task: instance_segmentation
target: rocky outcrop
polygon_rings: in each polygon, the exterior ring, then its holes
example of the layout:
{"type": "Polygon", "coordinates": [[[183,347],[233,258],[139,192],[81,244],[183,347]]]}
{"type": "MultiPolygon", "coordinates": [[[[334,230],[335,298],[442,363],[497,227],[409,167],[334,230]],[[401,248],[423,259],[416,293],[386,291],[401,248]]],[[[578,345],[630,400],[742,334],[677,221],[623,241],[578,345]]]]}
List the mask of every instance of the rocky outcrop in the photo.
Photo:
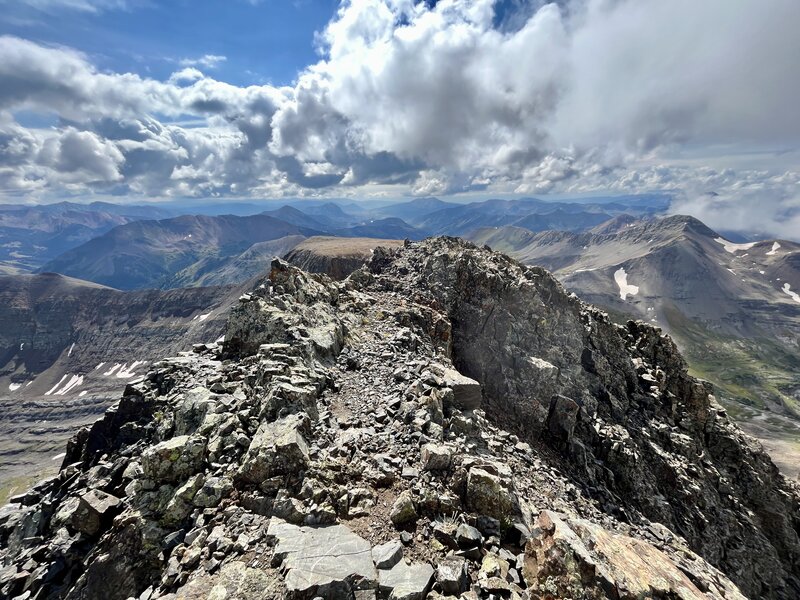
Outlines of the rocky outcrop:
{"type": "Polygon", "coordinates": [[[329,599],[554,598],[795,598],[798,593],[798,492],[719,409],[706,385],[689,377],[672,343],[653,328],[633,322],[623,329],[563,290],[548,274],[456,240],[434,239],[393,250],[376,249],[369,263],[341,283],[304,273],[279,260],[231,312],[224,344],[206,344],[155,365],[145,378],[128,386],[117,408],[72,440],[59,475],[34,487],[0,512],[0,595],[35,598],[178,599],[207,597],[329,599]],[[84,499],[92,509],[75,516],[84,499]]]}
{"type": "MultiPolygon", "coordinates": [[[[634,600],[640,598],[673,598],[677,600],[703,600],[709,595],[735,599],[745,598],[723,577],[700,590],[685,573],[686,567],[680,567],[653,546],[636,539],[611,533],[589,522],[578,519],[567,521],[548,511],[542,511],[536,522],[536,534],[527,542],[522,574],[534,590],[564,597],[593,599],[634,600]]],[[[697,559],[689,553],[689,560],[697,559]]]]}
{"type": "Polygon", "coordinates": [[[394,248],[402,246],[402,240],[392,240],[368,238],[358,238],[315,236],[301,242],[286,254],[285,259],[292,264],[310,273],[324,273],[337,280],[342,280],[361,267],[370,258],[373,251],[377,246],[394,248]]]}

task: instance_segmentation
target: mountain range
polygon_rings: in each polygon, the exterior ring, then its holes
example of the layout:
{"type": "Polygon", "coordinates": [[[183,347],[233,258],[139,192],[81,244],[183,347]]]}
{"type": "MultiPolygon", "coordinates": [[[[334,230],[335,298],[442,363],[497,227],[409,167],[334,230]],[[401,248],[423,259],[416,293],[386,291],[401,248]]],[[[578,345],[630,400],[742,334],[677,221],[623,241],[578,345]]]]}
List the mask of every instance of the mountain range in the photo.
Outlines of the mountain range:
{"type": "Polygon", "coordinates": [[[242,292],[227,318],[221,343],[199,344],[152,364],[145,376],[126,383],[110,411],[69,439],[57,474],[14,496],[0,511],[0,596],[10,598],[76,599],[398,600],[583,598],[705,600],[794,600],[800,593],[800,492],[717,403],[710,385],[692,377],[671,338],[645,322],[614,323],[607,314],[570,294],[551,274],[460,239],[439,237],[389,248],[375,247],[362,267],[341,282],[308,273],[278,259],[242,292]]]}
{"type": "MultiPolygon", "coordinates": [[[[663,211],[666,205],[663,198],[634,198],[603,203],[547,202],[535,199],[482,201],[461,205],[428,198],[370,208],[332,203],[296,203],[248,216],[222,215],[186,215],[163,219],[134,220],[131,216],[115,217],[123,221],[105,231],[95,231],[88,240],[69,248],[53,247],[47,252],[59,254],[38,267],[39,272],[51,271],[121,289],[168,288],[224,282],[241,283],[267,264],[258,260],[267,253],[285,254],[299,238],[317,235],[418,240],[433,234],[462,235],[481,225],[515,225],[538,231],[557,228],[583,231],[626,211],[636,215],[647,216],[663,211]],[[265,248],[263,242],[273,242],[265,248]]],[[[147,214],[148,206],[130,211],[136,216],[147,214]]]]}
{"type": "MultiPolygon", "coordinates": [[[[65,215],[103,225],[90,238],[37,267],[41,275],[15,275],[0,279],[0,290],[8,299],[0,309],[0,322],[7,323],[0,364],[0,398],[11,407],[24,399],[30,409],[4,418],[8,431],[28,431],[36,421],[49,422],[21,448],[14,446],[14,472],[42,461],[75,425],[89,420],[109,402],[116,379],[93,381],[94,369],[99,362],[131,363],[192,343],[212,340],[217,307],[234,306],[241,286],[264,272],[275,256],[283,256],[304,269],[342,279],[370,259],[377,246],[400,247],[403,239],[418,239],[432,233],[463,236],[552,271],[571,290],[606,310],[617,322],[640,318],[671,333],[687,357],[693,374],[714,382],[719,398],[748,431],[763,441],[786,474],[798,473],[800,386],[798,356],[798,244],[787,240],[731,241],[690,217],[662,217],[668,202],[661,196],[559,202],[493,200],[459,204],[428,197],[401,203],[293,201],[254,215],[219,215],[225,204],[202,207],[207,214],[174,216],[175,207],[121,207],[105,204],[7,208],[7,223],[48,223],[65,215]],[[59,389],[81,375],[85,382],[58,395],[59,402],[72,404],[69,411],[53,412],[52,399],[44,394],[66,377],[59,389]],[[59,332],[54,346],[41,346],[51,330],[59,332]],[[75,317],[76,306],[86,305],[94,312],[75,317]],[[166,325],[163,340],[153,330],[166,325]],[[53,325],[63,309],[63,323],[53,325]],[[48,435],[54,443],[41,444],[48,435]]],[[[264,205],[242,204],[236,211],[258,210],[264,205]]]]}
{"type": "Polygon", "coordinates": [[[84,204],[63,202],[55,204],[33,206],[8,204],[0,205],[0,273],[12,274],[34,271],[50,260],[65,252],[109,231],[113,228],[136,220],[161,218],[171,213],[158,207],[130,206],[99,202],[84,204]]]}

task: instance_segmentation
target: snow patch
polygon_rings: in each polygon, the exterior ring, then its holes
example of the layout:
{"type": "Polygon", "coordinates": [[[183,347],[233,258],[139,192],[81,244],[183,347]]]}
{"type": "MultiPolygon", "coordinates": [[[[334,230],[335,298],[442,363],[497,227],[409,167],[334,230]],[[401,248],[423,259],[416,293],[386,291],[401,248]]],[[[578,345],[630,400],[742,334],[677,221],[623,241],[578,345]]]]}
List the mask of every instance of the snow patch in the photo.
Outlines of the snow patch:
{"type": "Polygon", "coordinates": [[[112,376],[116,370],[123,366],[119,363],[115,363],[109,370],[104,373],[103,372],[103,376],[108,377],[112,376]]]}
{"type": "Polygon", "coordinates": [[[200,322],[204,322],[206,320],[210,317],[211,313],[207,313],[205,314],[199,315],[199,320],[200,322]]]}
{"type": "Polygon", "coordinates": [[[84,380],[84,375],[73,375],[67,383],[63,388],[56,392],[56,395],[66,395],[68,392],[82,384],[84,380]]]}
{"type": "Polygon", "coordinates": [[[791,287],[789,283],[784,283],[782,290],[794,300],[799,303],[800,303],[800,295],[796,292],[791,291],[791,287]]]}
{"type": "Polygon", "coordinates": [[[95,368],[95,370],[101,369],[105,364],[105,362],[100,362],[95,368]]]}
{"type": "Polygon", "coordinates": [[[768,255],[775,255],[777,252],[781,247],[781,246],[778,242],[774,242],[771,250],[766,253],[768,255]]]}
{"type": "Polygon", "coordinates": [[[750,249],[758,243],[756,242],[740,244],[730,242],[721,237],[719,237],[713,240],[722,245],[727,252],[734,254],[738,251],[745,251],[750,249]]]}
{"type": "Polygon", "coordinates": [[[63,459],[66,455],[65,451],[64,453],[61,453],[53,457],[52,460],[58,460],[63,459]]]}
{"type": "Polygon", "coordinates": [[[79,392],[79,397],[84,397],[88,392],[86,390],[79,392]]]}
{"type": "Polygon", "coordinates": [[[55,386],[45,393],[46,396],[52,395],[61,385],[68,376],[67,374],[64,374],[57,384],[55,386]]]}
{"type": "Polygon", "coordinates": [[[614,278],[620,289],[620,296],[623,301],[625,301],[627,295],[636,296],[639,291],[639,287],[634,285],[629,285],[627,279],[627,274],[624,268],[619,268],[614,274],[614,278]]]}
{"type": "Polygon", "coordinates": [[[9,386],[9,390],[13,392],[21,388],[22,386],[22,384],[18,384],[12,383],[9,386]]]}
{"type": "Polygon", "coordinates": [[[75,345],[75,343],[72,343],[68,352],[68,357],[70,357],[74,349],[75,345]]]}
{"type": "Polygon", "coordinates": [[[127,363],[123,364],[117,373],[115,377],[122,379],[128,379],[136,377],[135,371],[138,366],[144,364],[144,361],[136,361],[128,368],[127,363]]]}

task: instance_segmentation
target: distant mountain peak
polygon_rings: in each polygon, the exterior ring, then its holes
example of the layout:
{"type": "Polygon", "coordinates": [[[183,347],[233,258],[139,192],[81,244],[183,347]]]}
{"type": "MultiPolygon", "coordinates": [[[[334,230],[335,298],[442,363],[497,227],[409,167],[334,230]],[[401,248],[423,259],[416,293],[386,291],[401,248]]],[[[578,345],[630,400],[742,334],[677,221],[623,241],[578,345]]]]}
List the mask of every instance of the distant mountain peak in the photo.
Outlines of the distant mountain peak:
{"type": "Polygon", "coordinates": [[[715,237],[719,237],[719,234],[710,228],[697,218],[689,215],[674,215],[658,219],[655,223],[662,228],[669,228],[678,227],[682,229],[687,229],[704,236],[715,237]]]}

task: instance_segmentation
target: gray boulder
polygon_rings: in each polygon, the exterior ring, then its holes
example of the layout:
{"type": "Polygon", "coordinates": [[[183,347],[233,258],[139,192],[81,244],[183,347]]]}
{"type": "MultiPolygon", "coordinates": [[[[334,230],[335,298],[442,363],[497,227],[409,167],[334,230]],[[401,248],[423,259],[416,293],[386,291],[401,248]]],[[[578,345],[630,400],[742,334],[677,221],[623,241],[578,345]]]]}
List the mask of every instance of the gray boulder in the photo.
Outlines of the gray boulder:
{"type": "Polygon", "coordinates": [[[447,409],[451,407],[464,411],[474,410],[480,408],[482,400],[481,386],[477,381],[465,376],[453,369],[445,369],[442,377],[443,385],[452,389],[453,391],[452,405],[447,405],[443,408],[447,409]]]}
{"type": "Polygon", "coordinates": [[[99,533],[105,525],[109,524],[111,519],[121,504],[120,499],[99,490],[91,490],[79,498],[78,502],[71,516],[71,524],[74,529],[89,536],[93,536],[99,533]]]}
{"type": "Polygon", "coordinates": [[[372,555],[374,563],[378,569],[390,569],[396,565],[403,557],[403,548],[401,543],[397,539],[390,542],[376,546],[372,550],[372,555]]]}
{"type": "Polygon", "coordinates": [[[479,530],[474,527],[461,523],[456,530],[456,541],[461,548],[472,548],[480,546],[482,543],[482,535],[479,530]]]}
{"type": "Polygon", "coordinates": [[[296,472],[306,467],[309,460],[309,455],[307,443],[301,431],[305,423],[306,415],[295,414],[273,422],[261,424],[251,442],[243,463],[239,470],[239,474],[244,480],[256,483],[276,475],[283,475],[296,472]]]}
{"type": "Polygon", "coordinates": [[[217,506],[220,502],[233,488],[233,483],[231,479],[227,477],[209,477],[194,497],[193,504],[198,507],[209,508],[217,506]]]}
{"type": "Polygon", "coordinates": [[[450,595],[457,596],[468,590],[470,581],[467,566],[467,562],[465,558],[457,556],[450,556],[445,558],[438,564],[436,572],[436,578],[444,593],[450,595]]]}
{"type": "Polygon", "coordinates": [[[467,479],[467,488],[466,499],[472,509],[484,515],[501,520],[507,519],[513,514],[515,506],[515,500],[511,493],[502,482],[499,476],[493,474],[482,468],[473,467],[469,472],[467,479]]]}
{"type": "Polygon", "coordinates": [[[159,482],[171,482],[182,481],[199,471],[204,461],[206,449],[206,440],[199,436],[178,436],[160,443],[147,449],[142,456],[142,469],[146,478],[159,482]]]}
{"type": "Polygon", "coordinates": [[[450,468],[452,460],[452,449],[447,446],[440,444],[426,444],[422,449],[422,461],[424,469],[430,471],[443,471],[450,468]]]}
{"type": "Polygon", "coordinates": [[[399,526],[416,520],[418,516],[414,504],[412,495],[410,491],[406,490],[400,494],[394,503],[390,512],[390,519],[394,525],[399,526]]]}

